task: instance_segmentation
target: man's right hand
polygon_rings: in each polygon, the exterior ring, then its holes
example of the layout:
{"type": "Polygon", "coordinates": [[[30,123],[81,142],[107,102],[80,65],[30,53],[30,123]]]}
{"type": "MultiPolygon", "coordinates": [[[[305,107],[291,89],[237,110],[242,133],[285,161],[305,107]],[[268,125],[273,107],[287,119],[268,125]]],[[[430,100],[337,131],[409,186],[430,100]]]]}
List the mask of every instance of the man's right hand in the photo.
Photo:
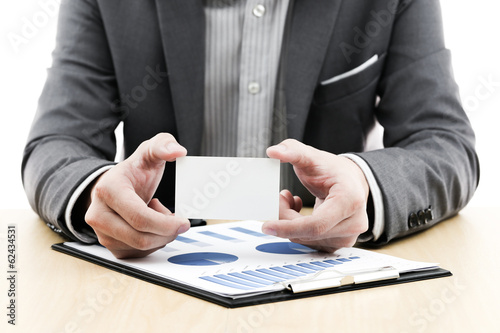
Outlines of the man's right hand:
{"type": "Polygon", "coordinates": [[[158,186],[163,174],[166,161],[171,162],[187,154],[186,149],[179,144],[172,135],[163,133],[143,142],[129,158],[115,166],[100,176],[93,186],[90,196],[91,202],[85,217],[87,224],[91,226],[96,234],[100,243],[111,251],[116,258],[133,257],[143,257],[161,248],[189,229],[190,223],[188,219],[177,217],[173,214],[158,200],[152,198],[158,186]]]}

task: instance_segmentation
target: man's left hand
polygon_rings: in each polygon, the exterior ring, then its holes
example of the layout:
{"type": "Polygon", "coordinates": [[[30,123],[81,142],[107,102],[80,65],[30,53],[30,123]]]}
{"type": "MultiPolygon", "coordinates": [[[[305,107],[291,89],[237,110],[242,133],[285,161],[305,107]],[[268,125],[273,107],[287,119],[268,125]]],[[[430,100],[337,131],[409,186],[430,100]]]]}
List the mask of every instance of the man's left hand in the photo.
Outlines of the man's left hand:
{"type": "Polygon", "coordinates": [[[368,230],[368,219],[366,209],[369,192],[369,187],[364,174],[357,164],[346,157],[340,156],[316,149],[289,138],[278,145],[267,148],[268,157],[279,159],[285,163],[291,163],[297,176],[302,183],[316,198],[314,209],[312,215],[304,216],[299,213],[302,207],[302,201],[299,197],[295,197],[287,190],[280,192],[280,212],[278,221],[269,221],[263,224],[263,233],[290,239],[293,242],[299,243],[323,251],[332,252],[340,248],[353,246],[357,240],[358,236],[368,230]]]}

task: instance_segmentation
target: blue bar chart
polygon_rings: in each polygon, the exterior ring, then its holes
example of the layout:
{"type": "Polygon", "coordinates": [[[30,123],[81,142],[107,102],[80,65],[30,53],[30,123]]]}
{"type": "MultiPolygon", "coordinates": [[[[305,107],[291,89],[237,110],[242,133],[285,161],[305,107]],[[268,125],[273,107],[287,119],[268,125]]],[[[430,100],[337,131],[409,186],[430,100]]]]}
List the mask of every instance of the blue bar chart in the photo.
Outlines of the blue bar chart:
{"type": "Polygon", "coordinates": [[[244,242],[243,240],[232,237],[218,233],[211,231],[203,231],[199,232],[199,233],[222,240],[229,241],[235,243],[239,243],[244,242]]]}
{"type": "MultiPolygon", "coordinates": [[[[211,276],[202,276],[201,279],[214,283],[237,289],[260,288],[264,284],[270,284],[290,280],[299,277],[303,277],[334,266],[334,264],[328,263],[329,259],[322,261],[312,261],[308,263],[299,263],[295,265],[290,265],[280,266],[250,270],[235,273],[223,274],[219,274],[211,276]],[[231,286],[227,283],[231,281],[231,286]]],[[[349,257],[347,258],[339,258],[335,261],[337,265],[340,265],[344,262],[348,262],[361,258],[359,257],[349,257]]]]}

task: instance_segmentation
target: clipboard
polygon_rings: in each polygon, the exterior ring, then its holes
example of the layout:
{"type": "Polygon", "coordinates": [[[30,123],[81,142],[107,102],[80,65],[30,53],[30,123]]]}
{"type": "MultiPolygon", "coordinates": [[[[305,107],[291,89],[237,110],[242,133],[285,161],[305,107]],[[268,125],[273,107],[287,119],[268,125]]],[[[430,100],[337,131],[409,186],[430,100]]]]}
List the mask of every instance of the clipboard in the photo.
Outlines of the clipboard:
{"type": "MultiPolygon", "coordinates": [[[[152,273],[152,269],[136,266],[132,266],[126,262],[117,260],[111,256],[101,255],[95,255],[96,252],[87,251],[84,245],[75,246],[70,243],[61,243],[52,245],[53,250],[79,258],[135,278],[193,296],[227,308],[235,308],[304,298],[399,284],[430,279],[445,277],[453,275],[450,271],[432,265],[425,269],[405,272],[391,267],[380,267],[361,271],[339,272],[335,267],[319,271],[315,274],[304,277],[291,278],[282,282],[281,289],[238,297],[218,293],[206,288],[199,288],[178,277],[173,279],[166,274],[161,275],[152,273]]],[[[297,244],[258,234],[259,222],[239,222],[193,228],[181,238],[190,237],[191,243],[185,244],[178,240],[167,245],[167,247],[193,246],[191,241],[206,232],[233,235],[227,230],[247,228],[248,234],[238,238],[248,237],[248,243],[241,242],[239,247],[255,249],[255,245],[259,244],[267,246],[278,244],[289,244],[291,250],[297,249],[297,244]],[[276,239],[283,243],[275,243],[276,239]],[[255,238],[255,243],[249,242],[255,238]]],[[[365,253],[369,255],[373,255],[375,259],[388,256],[359,249],[345,249],[361,256],[365,253]]],[[[224,243],[228,239],[215,242],[213,248],[224,249],[224,243]]],[[[230,244],[234,254],[239,255],[244,263],[248,262],[243,257],[235,248],[234,244],[230,244]]],[[[172,254],[158,253],[158,257],[171,259],[172,254]]],[[[308,254],[298,254],[297,257],[318,256],[317,252],[308,254]]],[[[248,251],[252,258],[264,254],[248,251]]],[[[287,255],[269,255],[273,258],[281,258],[287,255]]],[[[95,245],[101,251],[109,252],[103,247],[95,245]]],[[[178,270],[190,269],[186,266],[182,267],[178,270]]],[[[348,267],[348,263],[337,267],[348,267]]],[[[210,284],[210,282],[200,281],[200,283],[210,284]]],[[[403,259],[391,257],[402,261],[407,262],[403,259]]],[[[169,264],[164,260],[161,264],[169,264]]],[[[231,265],[230,264],[218,266],[220,267],[231,265]]],[[[337,259],[347,261],[350,259],[337,259]]],[[[324,262],[332,262],[331,259],[324,262]]]]}

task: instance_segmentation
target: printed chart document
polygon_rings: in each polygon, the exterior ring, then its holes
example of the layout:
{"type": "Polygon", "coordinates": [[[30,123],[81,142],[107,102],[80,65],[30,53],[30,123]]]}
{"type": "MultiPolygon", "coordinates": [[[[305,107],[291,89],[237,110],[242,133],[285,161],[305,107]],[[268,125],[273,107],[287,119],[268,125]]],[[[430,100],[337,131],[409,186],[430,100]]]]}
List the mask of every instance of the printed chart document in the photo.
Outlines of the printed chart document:
{"type": "MultiPolygon", "coordinates": [[[[222,305],[233,307],[231,301],[261,295],[283,292],[293,295],[305,292],[312,296],[311,292],[328,289],[345,288],[349,285],[359,285],[366,282],[387,281],[392,280],[396,283],[407,272],[434,272],[413,280],[451,275],[448,271],[439,269],[438,264],[411,261],[356,248],[344,248],[332,253],[318,252],[305,246],[261,233],[262,222],[254,221],[240,221],[192,228],[162,249],[144,258],[118,260],[107,249],[99,245],[86,245],[74,242],[53,245],[54,249],[127,273],[127,267],[137,277],[147,280],[144,276],[152,278],[159,284],[163,280],[183,287],[175,289],[199,296],[196,291],[202,291],[203,298],[222,305]],[[208,298],[207,294],[220,296],[219,301],[208,298]],[[226,303],[220,299],[228,299],[226,303]]],[[[241,302],[239,306],[249,305],[241,302]]]]}

